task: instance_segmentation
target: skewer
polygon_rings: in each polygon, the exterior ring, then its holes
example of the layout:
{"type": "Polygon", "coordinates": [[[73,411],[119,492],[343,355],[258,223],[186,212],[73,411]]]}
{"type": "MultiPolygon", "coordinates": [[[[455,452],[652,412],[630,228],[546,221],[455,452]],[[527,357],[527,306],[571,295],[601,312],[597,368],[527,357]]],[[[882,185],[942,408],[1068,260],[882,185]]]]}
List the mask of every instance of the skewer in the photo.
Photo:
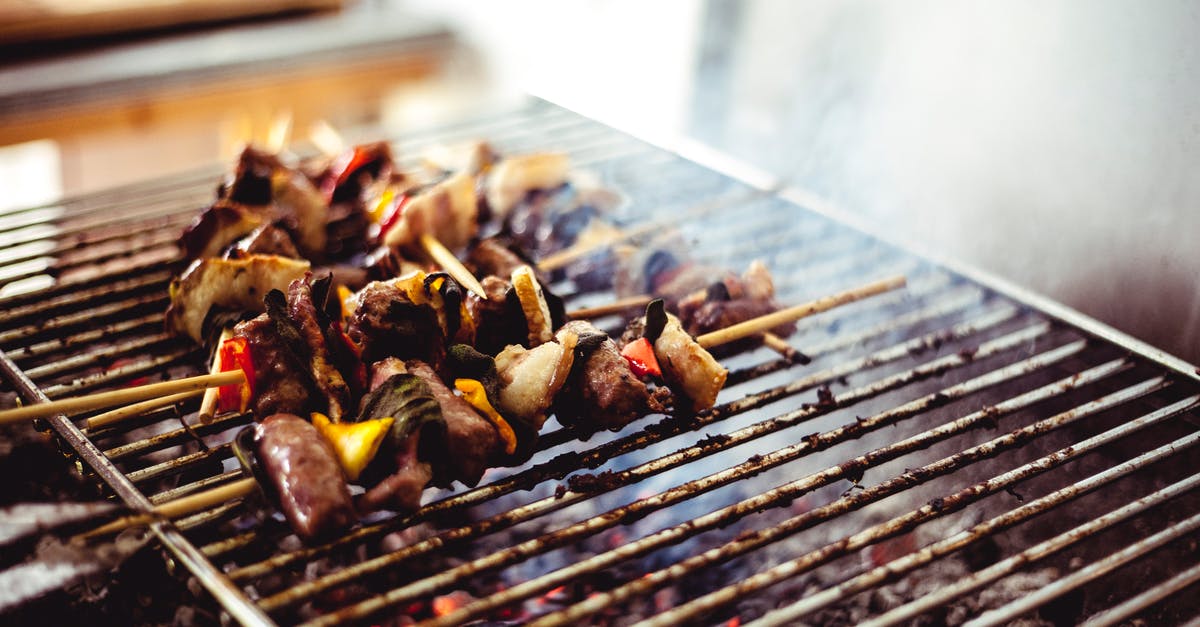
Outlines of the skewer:
{"type": "Polygon", "coordinates": [[[246,477],[229,484],[167,502],[154,507],[150,512],[123,517],[90,531],[80,534],[80,538],[85,540],[116,533],[132,527],[148,524],[157,519],[173,519],[224,503],[232,499],[243,497],[253,492],[257,483],[254,478],[246,477]]]}
{"type": "Polygon", "coordinates": [[[69,415],[163,397],[189,391],[198,393],[205,388],[239,384],[245,382],[245,374],[240,369],[214,374],[199,375],[172,381],[166,381],[83,396],[67,398],[0,411],[0,424],[7,424],[52,416],[59,414],[69,415]]]}
{"type": "Polygon", "coordinates": [[[421,234],[419,240],[422,247],[437,264],[461,285],[484,300],[488,300],[485,291],[478,279],[458,260],[456,256],[439,241],[429,234],[421,234]]]}
{"type": "MultiPolygon", "coordinates": [[[[202,393],[197,389],[147,400],[106,412],[89,418],[86,424],[87,429],[92,430],[120,422],[143,414],[149,411],[176,404],[194,397],[202,393]]],[[[209,388],[203,391],[207,397],[207,392],[215,392],[216,388],[209,388]]]]}
{"type": "MultiPolygon", "coordinates": [[[[706,348],[760,334],[764,336],[764,342],[779,342],[794,351],[785,341],[766,330],[778,325],[904,286],[907,279],[901,275],[888,278],[749,320],[697,338],[698,342],[706,348]]],[[[134,526],[143,525],[157,519],[171,519],[222,504],[231,499],[242,497],[252,492],[256,484],[255,479],[247,477],[223,486],[195,494],[159,505],[148,513],[124,517],[82,535],[84,539],[115,533],[134,526]]],[[[213,382],[212,385],[225,385],[239,382],[245,377],[231,377],[227,375],[241,374],[241,370],[190,378],[191,381],[213,380],[223,376],[227,381],[213,382]]],[[[30,406],[37,409],[49,404],[30,406]]]]}
{"type": "MultiPolygon", "coordinates": [[[[199,409],[198,418],[202,424],[208,424],[215,417],[219,388],[212,387],[206,389],[199,409]]],[[[215,346],[210,371],[210,375],[218,374],[221,370],[220,353],[220,348],[224,342],[232,338],[233,329],[227,326],[222,332],[215,346]]]]}
{"type": "Polygon", "coordinates": [[[906,284],[906,278],[901,274],[815,300],[783,309],[696,337],[696,341],[705,349],[762,333],[782,324],[787,323],[846,304],[902,287],[906,284]]]}
{"type": "Polygon", "coordinates": [[[581,308],[568,313],[568,318],[580,320],[593,319],[613,314],[621,313],[634,308],[643,308],[654,299],[649,295],[637,295],[630,297],[619,299],[611,303],[590,307],[581,308]]]}

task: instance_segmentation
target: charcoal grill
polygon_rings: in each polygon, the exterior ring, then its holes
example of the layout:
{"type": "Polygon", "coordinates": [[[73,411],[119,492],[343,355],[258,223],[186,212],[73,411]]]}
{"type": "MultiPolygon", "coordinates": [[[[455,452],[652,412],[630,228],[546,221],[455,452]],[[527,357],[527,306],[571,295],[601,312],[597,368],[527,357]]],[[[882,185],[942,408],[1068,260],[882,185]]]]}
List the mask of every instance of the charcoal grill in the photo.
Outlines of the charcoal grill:
{"type": "MultiPolygon", "coordinates": [[[[427,494],[427,505],[413,515],[376,516],[335,543],[301,547],[278,517],[254,517],[240,498],[176,521],[151,524],[172,573],[200,584],[194,602],[246,624],[343,625],[410,615],[422,624],[607,622],[670,626],[682,622],[764,625],[867,622],[878,626],[917,620],[997,624],[1020,618],[1108,625],[1137,618],[1155,623],[1191,621],[1200,610],[1190,591],[1200,579],[1195,460],[1198,369],[1057,304],[975,272],[892,243],[801,192],[739,169],[731,176],[543,101],[397,140],[397,154],[413,155],[428,144],[483,136],[505,152],[558,148],[629,198],[615,218],[630,226],[657,221],[679,227],[699,260],[734,269],[760,257],[774,270],[781,302],[799,302],[898,273],[909,276],[909,288],[805,319],[789,342],[812,361],[788,360],[764,347],[729,357],[730,380],[714,410],[692,417],[653,416],[586,440],[551,426],[525,468],[491,470],[479,487],[427,494]]],[[[7,213],[0,217],[0,359],[6,390],[33,402],[205,371],[204,353],[161,332],[167,280],[179,266],[174,237],[210,198],[218,169],[7,213]]],[[[199,401],[191,400],[91,433],[79,427],[84,416],[48,420],[80,467],[118,501],[142,510],[239,479],[227,442],[249,417],[226,415],[208,425],[191,427],[199,401]]],[[[566,281],[569,308],[602,302],[612,295],[582,293],[566,281]]]]}

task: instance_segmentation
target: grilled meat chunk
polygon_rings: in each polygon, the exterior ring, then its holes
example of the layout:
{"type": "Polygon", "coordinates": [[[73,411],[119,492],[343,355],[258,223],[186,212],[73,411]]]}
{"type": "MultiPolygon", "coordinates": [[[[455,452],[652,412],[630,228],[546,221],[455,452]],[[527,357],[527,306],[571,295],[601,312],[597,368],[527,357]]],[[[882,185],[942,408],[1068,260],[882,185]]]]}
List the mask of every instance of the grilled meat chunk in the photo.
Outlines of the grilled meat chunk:
{"type": "Polygon", "coordinates": [[[513,207],[523,199],[529,191],[541,189],[553,189],[566,183],[569,167],[569,157],[564,153],[537,153],[506,157],[491,168],[488,184],[487,201],[490,208],[501,221],[505,220],[513,207]]]}
{"type": "Polygon", "coordinates": [[[620,355],[615,342],[588,321],[571,321],[557,332],[560,339],[567,333],[573,333],[580,338],[570,379],[555,398],[554,412],[561,424],[571,426],[584,433],[591,433],[603,429],[618,430],[630,422],[648,414],[666,411],[665,403],[670,399],[669,389],[659,388],[652,391],[632,373],[627,361],[620,355]]]}
{"type": "Polygon", "coordinates": [[[369,364],[387,357],[397,357],[403,359],[420,359],[432,364],[438,369],[445,359],[445,339],[435,311],[429,306],[415,304],[398,288],[385,282],[372,282],[357,294],[355,311],[349,330],[349,335],[363,350],[363,360],[369,364]]]}
{"type": "Polygon", "coordinates": [[[254,368],[253,388],[255,392],[252,409],[255,416],[269,416],[276,413],[308,415],[314,405],[309,377],[276,332],[274,323],[264,314],[251,320],[240,323],[234,327],[234,337],[246,338],[254,368]]]}
{"type": "Polygon", "coordinates": [[[472,293],[467,294],[465,300],[467,312],[476,324],[475,348],[481,352],[490,355],[495,355],[510,344],[520,343],[527,333],[525,320],[519,313],[519,308],[515,313],[509,306],[506,299],[510,286],[507,281],[496,276],[488,276],[480,281],[488,298],[484,300],[472,293]]]}
{"type": "Polygon", "coordinates": [[[308,367],[311,379],[327,402],[327,415],[336,423],[349,413],[352,394],[350,386],[333,361],[325,334],[329,323],[318,310],[318,306],[314,301],[312,285],[307,277],[290,283],[287,297],[288,315],[299,331],[301,338],[307,346],[308,367]]]}
{"type": "Polygon", "coordinates": [[[310,267],[307,261],[286,258],[273,255],[248,255],[239,259],[208,258],[195,260],[182,275],[171,283],[171,303],[165,314],[167,329],[174,333],[187,335],[199,343],[203,341],[204,323],[213,307],[236,311],[264,312],[263,298],[272,289],[286,289],[290,282],[303,277],[310,267]]]}
{"type": "Polygon", "coordinates": [[[475,411],[469,404],[450,390],[429,365],[417,360],[406,362],[407,370],[426,382],[441,407],[443,418],[446,424],[446,449],[444,459],[433,462],[437,470],[435,476],[443,487],[448,486],[451,480],[457,480],[470,487],[477,485],[484,472],[496,459],[503,447],[494,425],[475,411]]]}
{"type": "Polygon", "coordinates": [[[331,539],[354,524],[357,516],[344,475],[333,450],[310,422],[291,414],[278,413],[269,416],[256,426],[255,440],[257,457],[267,475],[278,498],[279,505],[294,532],[306,543],[331,539]]]}
{"type": "Polygon", "coordinates": [[[466,264],[472,269],[476,276],[491,276],[510,277],[514,271],[523,266],[532,264],[530,260],[523,259],[519,254],[496,238],[486,238],[478,241],[469,249],[466,264]]]}
{"type": "Polygon", "coordinates": [[[268,222],[268,218],[248,210],[242,206],[223,200],[219,200],[195,217],[181,235],[180,245],[188,259],[200,259],[218,256],[230,245],[268,222]]]}

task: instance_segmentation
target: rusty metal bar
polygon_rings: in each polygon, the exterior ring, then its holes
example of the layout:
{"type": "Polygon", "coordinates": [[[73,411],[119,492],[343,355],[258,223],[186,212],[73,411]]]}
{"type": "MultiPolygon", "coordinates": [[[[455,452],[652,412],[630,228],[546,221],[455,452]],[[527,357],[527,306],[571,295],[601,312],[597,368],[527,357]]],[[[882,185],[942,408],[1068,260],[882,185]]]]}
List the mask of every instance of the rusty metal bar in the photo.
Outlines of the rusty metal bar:
{"type": "MultiPolygon", "coordinates": [[[[687,431],[692,431],[787,396],[811,389],[837,379],[847,372],[857,372],[902,358],[932,343],[964,338],[1008,320],[1012,315],[995,315],[953,327],[949,330],[918,337],[860,359],[845,363],[842,367],[820,372],[786,385],[756,393],[684,421],[669,417],[654,427],[596,447],[584,453],[568,453],[540,467],[531,468],[494,483],[427,505],[411,517],[404,517],[359,529],[324,547],[306,548],[232,571],[229,577],[239,580],[260,576],[299,560],[316,557],[337,546],[382,534],[435,512],[477,504],[520,489],[527,489],[546,479],[565,476],[568,471],[597,466],[612,458],[687,431]]],[[[952,356],[932,364],[931,371],[963,365],[966,361],[955,361],[952,356]]],[[[244,537],[236,544],[229,542],[205,548],[206,554],[213,555],[242,544],[244,537]]],[[[988,351],[998,347],[1006,350],[1042,333],[1048,332],[1048,327],[1042,326],[1034,336],[1022,336],[1011,346],[990,345],[988,351]]],[[[765,428],[777,430],[790,423],[777,419],[765,428]]]]}
{"type": "MultiPolygon", "coordinates": [[[[789,502],[820,487],[864,472],[870,468],[982,425],[989,425],[999,418],[1124,371],[1132,365],[1127,360],[1114,360],[921,433],[744,500],[672,528],[665,529],[543,576],[514,586],[473,603],[429,624],[448,625],[484,616],[489,612],[564,584],[572,579],[610,567],[617,563],[675,543],[703,532],[727,525],[748,515],[789,502]]],[[[763,464],[772,465],[775,457],[787,462],[801,452],[827,448],[878,427],[896,423],[894,415],[907,416],[920,401],[933,398],[937,394],[808,438],[803,442],[761,456],[763,464]]],[[[657,588],[684,572],[658,571],[617,589],[596,594],[583,603],[540,620],[539,624],[563,624],[577,621],[606,607],[657,588]]],[[[1026,373],[1015,363],[1005,379],[995,372],[938,392],[953,398],[968,395],[1026,373]]],[[[742,553],[780,539],[773,535],[759,537],[764,541],[744,543],[742,553]]],[[[1044,354],[1044,367],[1075,354],[1061,349],[1057,355],[1044,354]]],[[[707,562],[696,567],[713,566],[707,562]]]]}
{"type": "MultiPolygon", "coordinates": [[[[969,545],[1074,499],[1089,493],[1137,470],[1158,462],[1200,442],[1200,434],[1193,434],[1143,454],[988,520],[839,584],[802,599],[790,612],[790,616],[802,616],[886,582],[891,581],[969,545]]],[[[865,622],[862,627],[880,627],[906,622],[925,612],[946,604],[961,595],[948,596],[949,592],[938,591],[865,622]]],[[[1167,419],[1193,409],[1200,400],[1200,396],[1192,396],[1164,408],[1148,417],[1154,419],[1167,419]]],[[[1144,508],[1152,507],[1152,502],[1145,502],[1144,508]]],[[[1081,541],[1087,534],[1075,538],[1081,541]]]]}
{"type": "Polygon", "coordinates": [[[80,370],[100,365],[107,360],[111,361],[114,357],[141,350],[147,350],[153,347],[177,344],[177,340],[161,333],[156,333],[109,346],[103,346],[96,350],[49,362],[43,365],[25,369],[26,374],[32,379],[37,380],[75,370],[80,370]]]}
{"type": "MultiPolygon", "coordinates": [[[[987,612],[967,623],[964,627],[981,627],[1004,624],[1060,596],[1108,573],[1136,559],[1200,529],[1200,513],[1156,533],[1069,574],[1007,605],[987,612]]],[[[1093,527],[1089,524],[1019,553],[1021,563],[1035,561],[1071,542],[1086,529],[1090,531],[1093,527]]],[[[1172,493],[1185,487],[1191,489],[1200,483],[1200,475],[1194,475],[1159,492],[1175,488],[1172,493]]],[[[1109,514],[1125,513],[1126,509],[1137,510],[1147,497],[1133,502],[1109,514]]],[[[1092,523],[1108,519],[1102,517],[1092,523]]]]}
{"type": "MultiPolygon", "coordinates": [[[[640,500],[608,514],[590,519],[561,531],[538,538],[464,566],[373,598],[316,620],[313,624],[327,624],[349,618],[358,618],[448,584],[463,575],[490,569],[558,547],[661,508],[755,474],[836,442],[820,442],[815,439],[785,450],[787,455],[763,456],[737,467],[690,483],[653,498],[640,500]]],[[[779,424],[794,424],[824,411],[821,406],[810,406],[732,432],[719,439],[705,439],[693,446],[614,474],[612,484],[628,485],[721,450],[725,450],[778,430],[779,424]]],[[[945,403],[949,397],[930,394],[872,423],[846,425],[836,436],[837,441],[858,437],[864,432],[922,412],[945,403]]],[[[591,497],[595,494],[568,490],[563,494],[543,499],[494,518],[507,526],[591,497]]],[[[356,567],[351,567],[309,584],[314,590],[297,591],[303,584],[263,600],[262,605],[268,612],[293,604],[308,594],[350,580],[356,567]]],[[[898,379],[895,375],[836,397],[832,405],[842,407],[870,396],[870,391],[888,387],[884,384],[898,379]]],[[[982,377],[975,384],[997,383],[1017,374],[1014,370],[1033,371],[1040,360],[1034,358],[1005,373],[982,377]]],[[[401,552],[369,561],[373,570],[392,564],[409,554],[401,552]]],[[[1060,350],[1046,359],[1052,363],[1082,349],[1083,343],[1060,350]]],[[[966,395],[974,386],[950,388],[953,393],[966,395]]],[[[420,543],[405,549],[414,552],[425,543],[420,543]]],[[[981,350],[995,351],[995,345],[984,345],[981,350]]],[[[477,524],[462,528],[465,534],[477,524]]],[[[614,488],[607,486],[600,491],[614,488]]]]}
{"type": "Polygon", "coordinates": [[[1142,611],[1195,584],[1200,581],[1200,563],[1179,573],[1167,581],[1158,584],[1110,609],[1092,616],[1081,624],[1085,627],[1110,627],[1123,623],[1142,611]]]}
{"type": "MultiPolygon", "coordinates": [[[[640,623],[641,627],[672,625],[712,611],[748,594],[760,591],[836,558],[844,556],[881,540],[907,532],[925,522],[959,510],[989,495],[1077,458],[1099,446],[1125,436],[1146,423],[1135,421],[1033,461],[1010,471],[932,501],[916,510],[877,525],[745,579],[738,583],[707,594],[640,623]]],[[[1169,384],[1160,376],[1087,403],[914,470],[909,471],[882,483],[796,517],[789,526],[797,525],[797,521],[830,517],[850,510],[853,504],[870,498],[876,492],[919,484],[945,468],[954,468],[960,459],[991,456],[999,449],[1020,438],[1043,433],[1158,390],[1169,384]]],[[[738,544],[737,539],[724,547],[701,554],[716,557],[738,544]]]]}

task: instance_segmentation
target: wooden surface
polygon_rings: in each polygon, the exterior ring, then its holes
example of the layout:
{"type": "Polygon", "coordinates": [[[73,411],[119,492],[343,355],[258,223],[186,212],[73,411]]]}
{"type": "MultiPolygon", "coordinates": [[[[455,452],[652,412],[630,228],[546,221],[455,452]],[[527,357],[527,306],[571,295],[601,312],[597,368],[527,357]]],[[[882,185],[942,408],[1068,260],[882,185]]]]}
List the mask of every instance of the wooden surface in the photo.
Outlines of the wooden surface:
{"type": "Polygon", "coordinates": [[[286,12],[336,9],[343,4],[342,0],[10,0],[0,4],[0,41],[11,43],[102,35],[190,24],[228,20],[286,12]]]}

